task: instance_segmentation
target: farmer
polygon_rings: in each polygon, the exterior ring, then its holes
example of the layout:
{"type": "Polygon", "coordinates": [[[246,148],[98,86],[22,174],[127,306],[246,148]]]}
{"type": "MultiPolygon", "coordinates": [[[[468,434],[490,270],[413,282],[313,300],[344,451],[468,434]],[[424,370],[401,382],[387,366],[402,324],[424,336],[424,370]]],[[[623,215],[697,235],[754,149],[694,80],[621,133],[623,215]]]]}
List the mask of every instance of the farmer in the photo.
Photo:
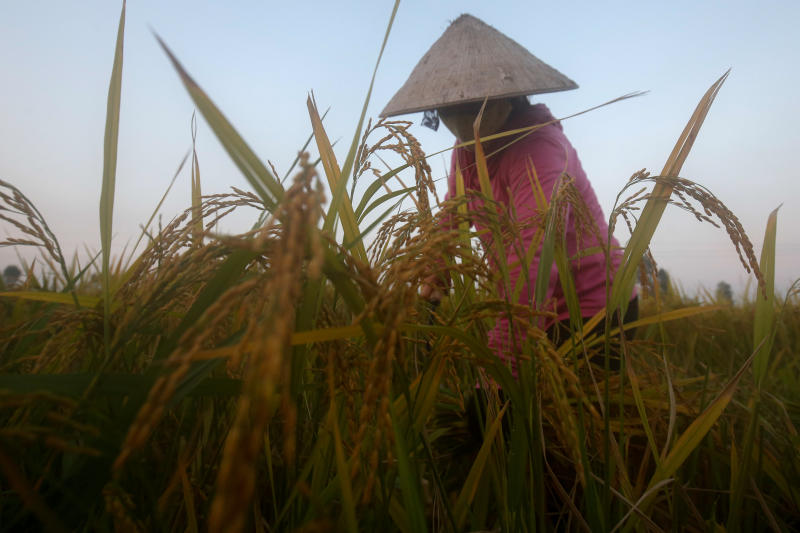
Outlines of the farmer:
{"type": "MultiPolygon", "coordinates": [[[[473,140],[473,124],[484,101],[488,98],[480,124],[480,136],[552,122],[555,118],[544,104],[530,104],[527,95],[576,89],[577,84],[537,58],[511,39],[471,15],[463,15],[454,21],[419,62],[404,85],[391,100],[380,115],[389,116],[425,111],[423,124],[437,129],[439,118],[461,143],[473,140]]],[[[560,122],[553,122],[530,133],[507,137],[483,143],[487,155],[514,139],[518,140],[487,159],[493,197],[521,221],[536,217],[538,210],[531,184],[531,165],[549,202],[558,181],[570,176],[597,230],[588,232],[577,227],[574,212],[568,212],[565,225],[567,257],[574,258],[581,251],[605,248],[608,224],[574,149],[564,134],[560,122]]],[[[606,307],[606,257],[601,250],[570,261],[582,318],[587,320],[606,307]]],[[[562,343],[569,335],[569,313],[556,266],[552,264],[544,309],[555,313],[556,318],[545,325],[551,340],[562,343]]],[[[446,199],[456,195],[456,167],[460,169],[466,190],[481,191],[476,168],[474,146],[453,149],[446,199]]],[[[514,356],[515,348],[509,339],[509,324],[506,318],[499,320],[489,335],[489,346],[503,359],[514,356]]],[[[506,264],[510,267],[510,287],[514,287],[521,272],[517,249],[526,250],[537,228],[522,225],[520,246],[507,246],[506,264]]],[[[540,260],[540,249],[530,263],[528,281],[520,291],[519,303],[533,305],[533,291],[540,260]]],[[[431,276],[421,288],[422,297],[437,301],[446,289],[437,278],[431,276]]],[[[610,261],[612,279],[620,264],[622,253],[613,237],[610,261]]],[[[638,314],[638,301],[634,294],[623,321],[635,320],[638,314]]],[[[474,212],[482,209],[482,201],[474,196],[469,202],[469,211],[474,212]]],[[[506,291],[501,285],[500,294],[505,297],[506,291]]],[[[605,329],[601,321],[598,331],[605,329]]]]}

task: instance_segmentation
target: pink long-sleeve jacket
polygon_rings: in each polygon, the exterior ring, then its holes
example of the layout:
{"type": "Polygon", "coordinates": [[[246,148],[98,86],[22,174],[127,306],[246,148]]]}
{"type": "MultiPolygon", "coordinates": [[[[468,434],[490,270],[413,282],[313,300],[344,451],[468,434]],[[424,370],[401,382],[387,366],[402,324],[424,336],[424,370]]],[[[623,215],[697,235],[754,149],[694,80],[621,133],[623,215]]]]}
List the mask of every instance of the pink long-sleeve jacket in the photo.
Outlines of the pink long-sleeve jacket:
{"type": "MultiPolygon", "coordinates": [[[[529,161],[533,163],[539,182],[549,203],[558,179],[565,173],[574,179],[574,183],[588,208],[602,241],[590,232],[577,236],[574,217],[568,212],[565,224],[567,255],[572,258],[581,250],[604,246],[608,230],[608,224],[575,150],[564,134],[561,124],[557,122],[538,129],[487,160],[488,169],[494,200],[511,208],[517,220],[523,221],[537,215],[537,207],[529,175],[529,161]]],[[[599,252],[571,261],[572,272],[583,318],[591,317],[606,306],[606,267],[604,254],[599,252]]],[[[457,162],[462,174],[466,190],[481,191],[475,164],[474,150],[458,147],[453,152],[446,199],[454,197],[456,193],[455,167],[457,162]]],[[[555,120],[548,108],[541,103],[514,111],[501,130],[506,131],[544,123],[555,120]]],[[[510,270],[510,290],[501,281],[498,288],[502,298],[513,289],[521,272],[517,249],[526,250],[537,228],[529,224],[521,233],[522,242],[520,247],[506,247],[506,265],[515,265],[510,270]]],[[[551,272],[544,309],[555,312],[559,321],[570,318],[555,263],[551,267],[551,272]]],[[[489,347],[505,360],[516,351],[510,344],[508,319],[499,319],[489,336],[489,347]]],[[[529,276],[520,293],[519,303],[534,307],[533,294],[542,250],[538,250],[529,266],[529,276]]],[[[621,264],[622,253],[616,240],[612,238],[611,269],[611,280],[621,264]]],[[[476,218],[473,222],[487,248],[491,247],[491,237],[476,218]]],[[[482,209],[483,201],[473,196],[469,204],[470,213],[482,209]]],[[[508,142],[507,137],[485,146],[486,153],[508,142]]],[[[544,323],[545,328],[550,327],[554,320],[544,323]]]]}

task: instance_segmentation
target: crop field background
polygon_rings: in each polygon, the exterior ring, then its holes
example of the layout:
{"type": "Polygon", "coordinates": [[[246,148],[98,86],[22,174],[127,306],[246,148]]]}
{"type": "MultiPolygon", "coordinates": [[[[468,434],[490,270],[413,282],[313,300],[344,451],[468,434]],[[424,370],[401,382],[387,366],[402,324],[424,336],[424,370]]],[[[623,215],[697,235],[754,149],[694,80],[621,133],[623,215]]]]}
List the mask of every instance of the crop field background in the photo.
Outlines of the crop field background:
{"type": "MultiPolygon", "coordinates": [[[[10,531],[698,531],[788,531],[800,529],[800,290],[775,293],[775,259],[779,209],[767,214],[763,234],[747,236],[737,218],[706,188],[678,176],[727,73],[702,94],[659,175],[635,172],[619,195],[609,223],[631,227],[623,264],[609,291],[608,315],[622,313],[632,289],[638,282],[642,310],[632,340],[608,325],[604,335],[584,335],[605,318],[603,312],[584,325],[574,313],[570,338],[554,346],[540,328],[544,310],[509,303],[497,296],[497,282],[509,279],[501,252],[480,248],[468,221],[479,216],[499,247],[513,246],[522,224],[533,224],[545,258],[534,285],[544,287],[554,261],[569,301],[576,303],[558,224],[567,210],[582,210],[566,175],[548,200],[530,175],[543,215],[523,222],[491,200],[491,191],[465,193],[444,204],[437,201],[426,156],[405,121],[366,119],[368,96],[345,158],[338,161],[313,96],[306,101],[312,131],[289,172],[281,176],[260,159],[164,42],[160,43],[197,110],[249,184],[249,189],[204,196],[200,156],[194,148],[183,162],[190,170],[192,204],[170,221],[157,221],[158,205],[136,241],[118,257],[112,251],[125,18],[123,6],[109,86],[99,216],[101,247],[96,255],[69,257],[21,184],[0,180],[0,218],[11,230],[2,245],[38,248],[37,261],[23,264],[21,279],[0,289],[0,529],[10,531]],[[704,223],[717,224],[755,281],[734,303],[724,288],[696,299],[659,277],[647,249],[666,209],[684,209],[704,223]],[[486,335],[499,317],[511,320],[520,343],[516,375],[487,348],[486,335]],[[431,273],[451,280],[453,287],[438,307],[418,297],[418,285],[431,273]],[[259,211],[250,231],[231,236],[217,231],[221,221],[242,209],[259,211]],[[468,193],[482,196],[484,212],[467,212],[468,193]],[[385,153],[405,161],[398,169],[380,171],[385,153]],[[616,346],[625,356],[616,370],[607,355],[616,346]],[[443,217],[456,224],[453,230],[441,231],[443,217]],[[486,266],[490,253],[501,267],[495,271],[486,266]],[[398,211],[400,201],[410,201],[414,209],[398,211]]],[[[491,156],[474,142],[478,163],[491,156]]]]}

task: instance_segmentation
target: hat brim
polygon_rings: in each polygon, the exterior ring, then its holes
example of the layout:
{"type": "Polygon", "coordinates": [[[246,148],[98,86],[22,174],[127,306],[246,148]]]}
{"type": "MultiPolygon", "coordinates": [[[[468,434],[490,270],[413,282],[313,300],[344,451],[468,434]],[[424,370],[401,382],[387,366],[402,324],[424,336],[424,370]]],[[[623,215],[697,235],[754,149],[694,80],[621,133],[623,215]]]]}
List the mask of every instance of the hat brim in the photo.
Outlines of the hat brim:
{"type": "Polygon", "coordinates": [[[578,88],[577,83],[534,56],[523,47],[497,30],[470,15],[463,15],[454,21],[418,63],[405,83],[384,108],[379,116],[386,117],[418,112],[465,103],[496,99],[564,91],[578,88]]]}

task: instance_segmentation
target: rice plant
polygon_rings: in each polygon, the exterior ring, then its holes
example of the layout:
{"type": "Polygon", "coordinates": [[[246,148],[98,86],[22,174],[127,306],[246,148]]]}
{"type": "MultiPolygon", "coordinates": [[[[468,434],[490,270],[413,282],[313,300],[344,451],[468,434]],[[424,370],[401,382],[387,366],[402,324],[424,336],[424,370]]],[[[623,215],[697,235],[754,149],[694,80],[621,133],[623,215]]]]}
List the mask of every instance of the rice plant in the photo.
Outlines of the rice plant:
{"type": "MultiPolygon", "coordinates": [[[[466,191],[447,203],[437,201],[424,153],[404,121],[366,121],[370,88],[347,155],[340,166],[312,97],[307,105],[319,162],[305,152],[297,159],[291,182],[279,178],[253,151],[160,39],[162,46],[195,105],[253,189],[201,197],[199,156],[192,148],[192,205],[156,232],[148,221],[142,233],[143,251],[113,260],[110,245],[124,27],[124,3],[109,94],[100,220],[102,241],[100,256],[67,262],[45,218],[15,185],[0,181],[0,217],[18,233],[1,244],[40,247],[44,270],[29,264],[24,287],[3,292],[0,301],[0,522],[6,530],[101,531],[435,531],[792,530],[800,524],[798,361],[800,310],[797,287],[778,299],[773,295],[776,212],[769,216],[760,261],[735,216],[707,189],[678,175],[725,75],[703,97],[659,176],[636,172],[621,192],[609,224],[628,223],[632,234],[606,310],[556,346],[539,326],[546,311],[508,302],[495,289],[505,270],[503,247],[518,246],[520,229],[530,224],[566,280],[568,259],[559,240],[559,218],[567,207],[579,216],[582,209],[566,175],[549,203],[540,195],[542,216],[522,222],[483,192],[466,191]],[[701,221],[721,224],[760,285],[742,304],[643,294],[643,312],[631,341],[609,326],[603,335],[586,334],[608,314],[619,312],[668,203],[687,210],[701,221]],[[519,348],[514,369],[487,349],[486,334],[500,318],[511,321],[519,348]],[[249,233],[225,236],[213,231],[220,219],[243,207],[264,213],[249,233]],[[431,274],[451,281],[452,288],[438,307],[420,298],[416,288],[431,274]],[[618,372],[598,363],[617,342],[625,356],[618,372]],[[493,234],[495,247],[480,246],[469,223],[477,219],[493,234]],[[381,152],[398,153],[406,163],[388,172],[379,171],[381,152]],[[479,195],[487,209],[468,212],[470,195],[479,195]],[[397,203],[406,198],[415,208],[398,212],[397,203]]],[[[480,139],[474,143],[480,167],[486,159],[480,139]]]]}

